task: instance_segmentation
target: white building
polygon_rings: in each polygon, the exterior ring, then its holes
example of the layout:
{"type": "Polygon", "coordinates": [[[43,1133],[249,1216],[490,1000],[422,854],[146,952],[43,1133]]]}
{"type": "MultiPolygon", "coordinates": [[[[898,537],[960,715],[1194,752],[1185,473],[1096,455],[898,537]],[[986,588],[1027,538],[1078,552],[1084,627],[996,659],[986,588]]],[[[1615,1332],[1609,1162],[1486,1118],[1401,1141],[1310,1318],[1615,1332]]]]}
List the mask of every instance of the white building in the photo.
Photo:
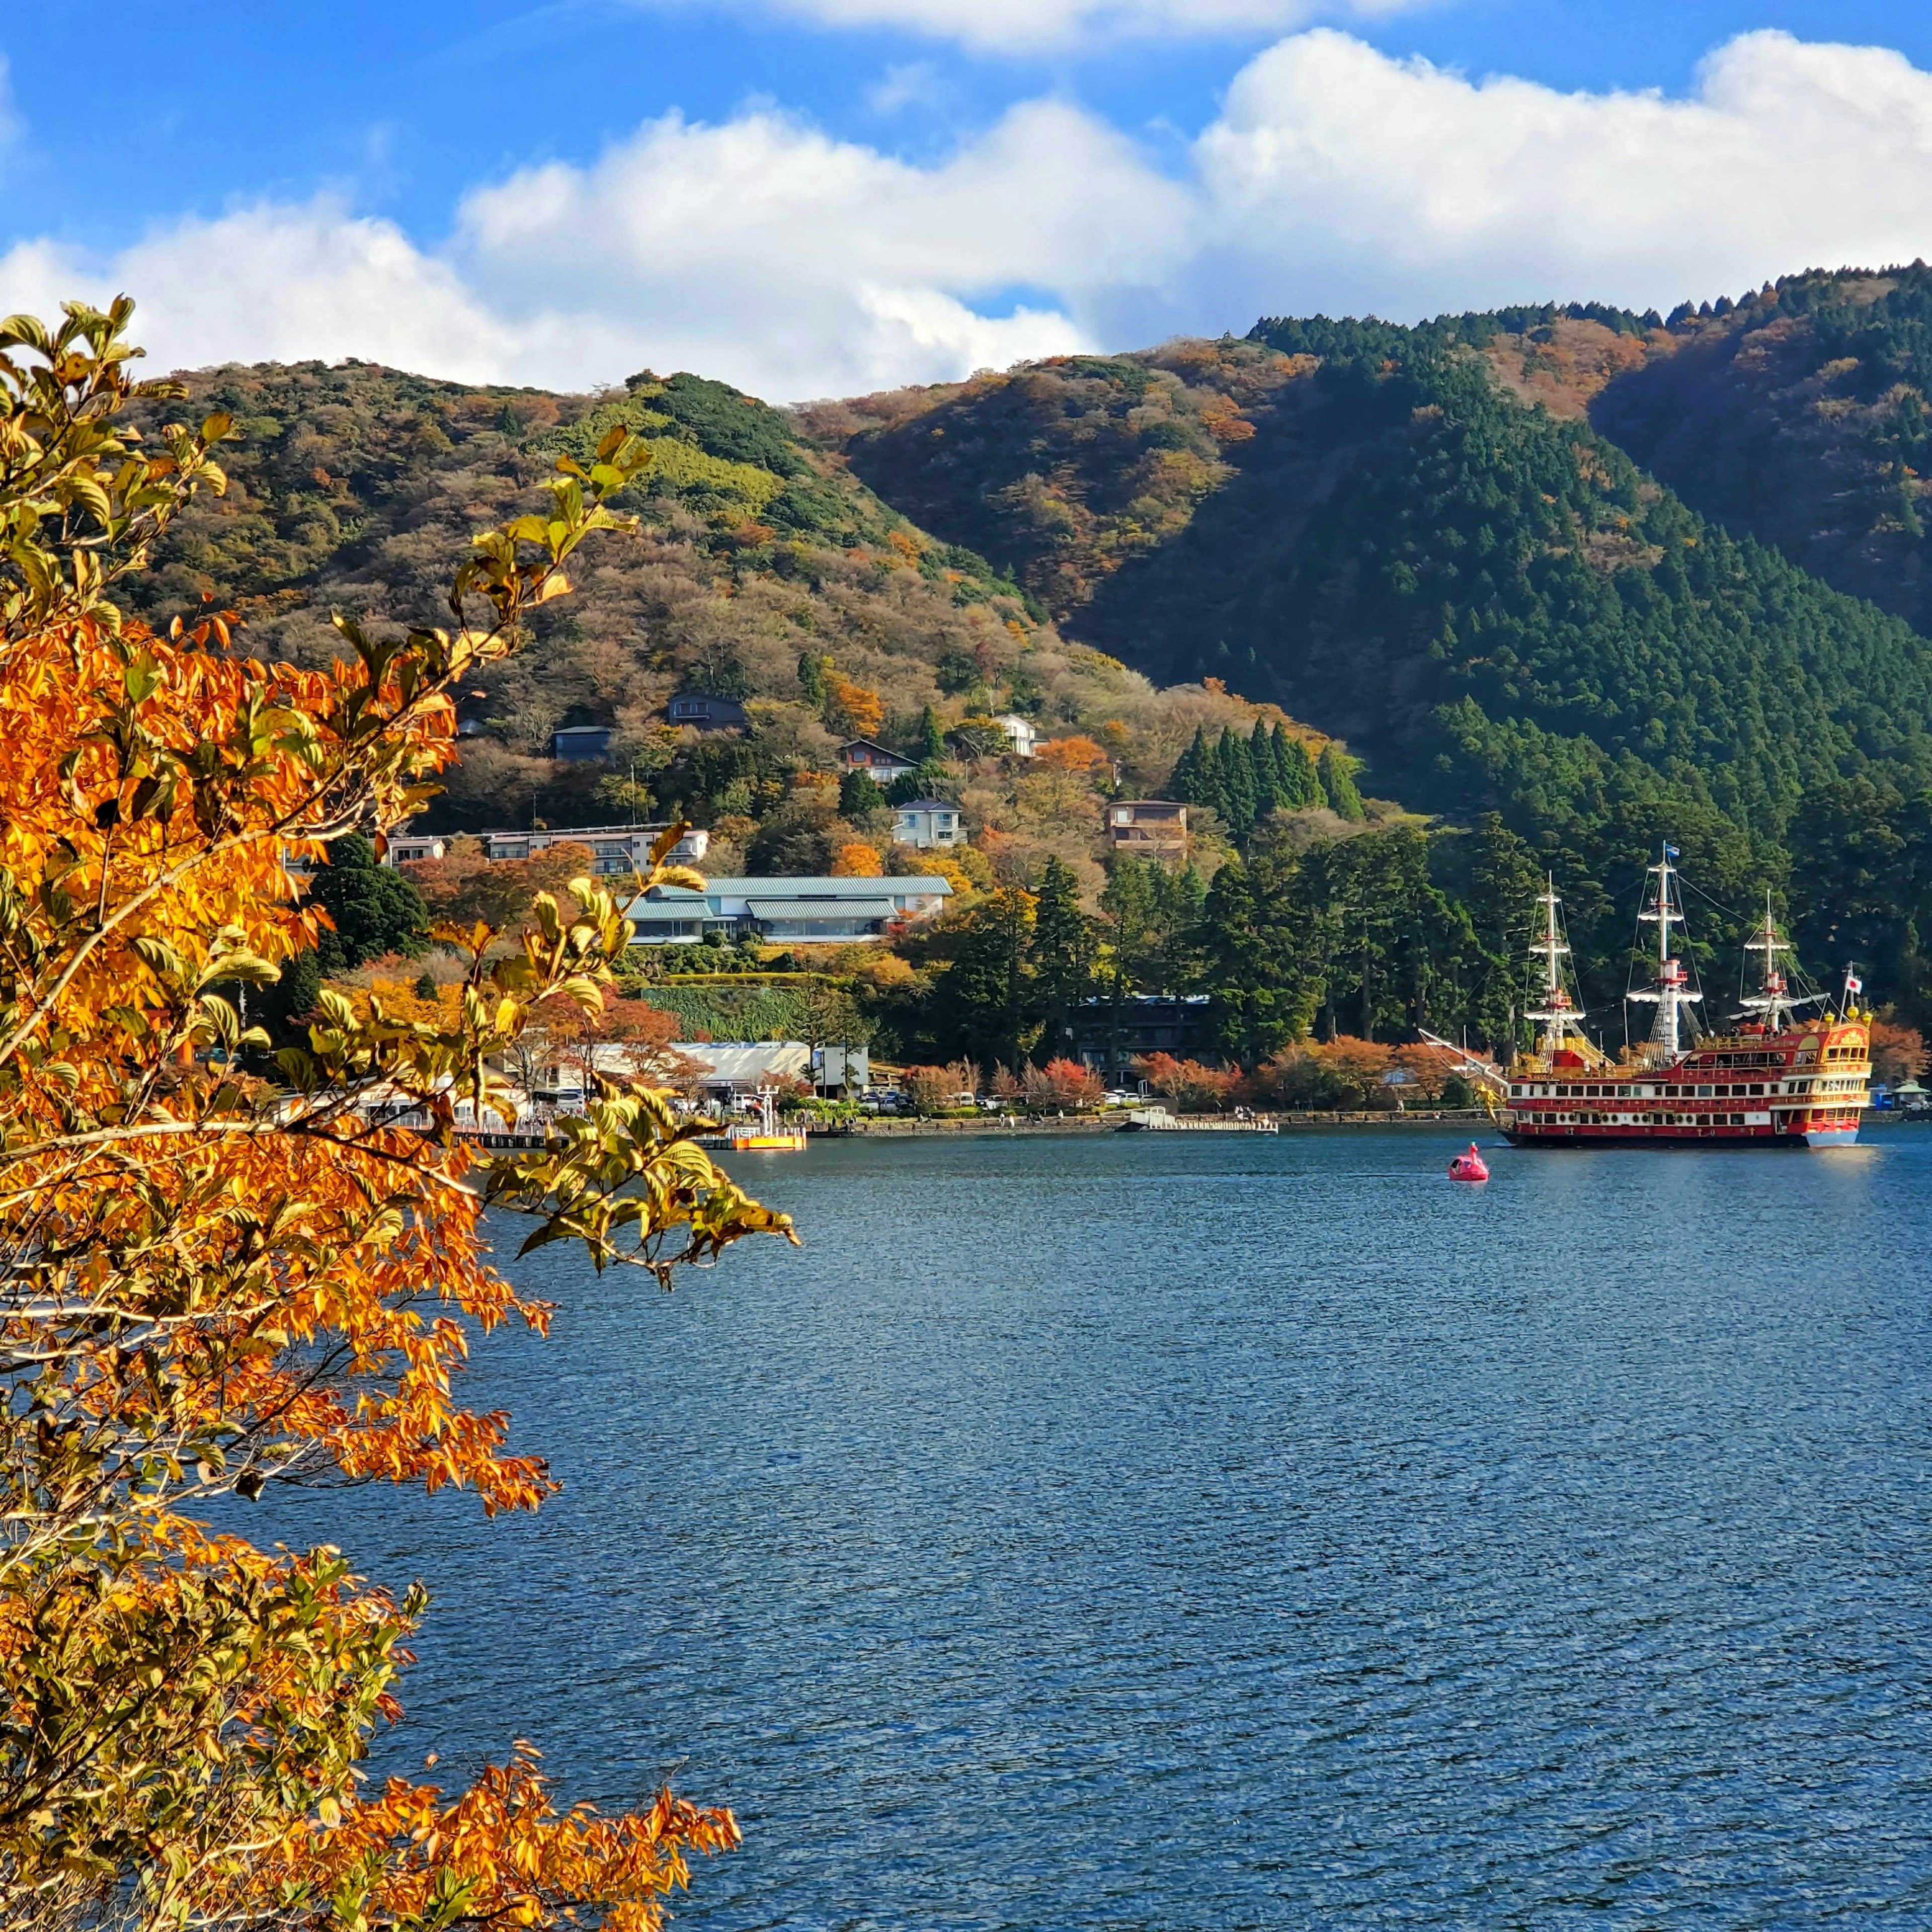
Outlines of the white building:
{"type": "MultiPolygon", "coordinates": [[[[617,875],[643,870],[649,866],[650,846],[666,827],[659,824],[636,826],[578,826],[516,832],[489,832],[481,835],[484,855],[487,861],[523,860],[560,844],[578,844],[589,847],[593,856],[593,872],[602,875],[617,875]]],[[[686,832],[668,856],[668,863],[693,866],[703,860],[708,849],[709,831],[694,827],[686,832]]]]}
{"type": "Polygon", "coordinates": [[[754,938],[775,942],[833,942],[878,938],[894,928],[928,918],[942,909],[953,888],[937,874],[880,878],[712,878],[702,892],[682,887],[655,887],[631,903],[625,914],[635,926],[638,944],[692,944],[713,932],[727,938],[754,938]]]}
{"type": "Polygon", "coordinates": [[[946,801],[921,798],[895,808],[892,836],[895,842],[922,849],[952,847],[964,842],[966,836],[960,808],[946,801]]]}
{"type": "Polygon", "coordinates": [[[1016,713],[1000,716],[994,721],[1006,736],[1012,754],[1025,758],[1035,755],[1040,734],[1030,721],[1016,713]]]}
{"type": "Polygon", "coordinates": [[[404,863],[442,860],[446,854],[446,842],[438,836],[408,834],[400,831],[390,834],[382,864],[392,870],[404,863]]]}
{"type": "Polygon", "coordinates": [[[749,1107],[763,1088],[802,1081],[821,1092],[836,1092],[849,1078],[852,1091],[862,1090],[868,1084],[869,1069],[868,1050],[854,1046],[850,1052],[837,1046],[814,1048],[795,1040],[740,1042],[682,1042],[671,1048],[700,1066],[695,1081],[707,1102],[722,1108],[749,1107]]]}

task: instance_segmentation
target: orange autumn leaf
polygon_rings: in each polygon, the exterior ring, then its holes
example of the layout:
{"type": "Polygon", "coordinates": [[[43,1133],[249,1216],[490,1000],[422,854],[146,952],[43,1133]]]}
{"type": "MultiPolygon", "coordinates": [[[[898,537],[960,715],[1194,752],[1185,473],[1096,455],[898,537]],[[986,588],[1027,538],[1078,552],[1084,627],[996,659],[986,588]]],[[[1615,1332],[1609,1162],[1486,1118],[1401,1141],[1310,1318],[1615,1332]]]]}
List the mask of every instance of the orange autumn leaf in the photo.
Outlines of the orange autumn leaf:
{"type": "Polygon", "coordinates": [[[397,985],[323,991],[306,1034],[280,1049],[242,1021],[242,992],[272,984],[322,926],[299,868],[354,832],[381,834],[418,808],[453,754],[453,688],[514,646],[586,540],[628,527],[607,505],[647,460],[628,432],[613,431],[587,464],[564,458],[538,513],[476,536],[449,591],[450,627],[382,636],[344,621],[341,660],[311,670],[244,655],[230,613],[154,630],[123,619],[110,594],[196,489],[220,489],[221,416],[135,442],[117,427],[128,404],[180,393],[129,378],[124,299],[103,312],[75,304],[55,329],[20,316],[0,324],[0,1471],[9,1534],[0,1546],[0,1923],[91,1924],[112,1898],[142,1924],[400,1926],[434,1894],[442,1922],[557,1924],[584,1906],[612,1927],[652,1928],[691,1853],[736,1844],[731,1818],[669,1798],[622,1819],[556,1808],[526,1754],[458,1794],[362,1788],[357,1768],[374,1725],[401,1715],[392,1687],[424,1600],[366,1588],[334,1550],[269,1554],[199,1527],[192,1513],[210,1498],[328,1476],[472,1490],[487,1512],[535,1508],[554,1486],[540,1456],[511,1450],[508,1418],[465,1406],[459,1391],[472,1338],[510,1322],[542,1333],[551,1314],[492,1265],[483,1216],[493,1204],[516,1213],[532,1246],[562,1240],[662,1284],[751,1233],[792,1234],[712,1164],[663,1086],[609,1078],[543,1147],[490,1154],[472,1137],[512,1108],[502,1064],[550,1004],[600,1016],[632,932],[610,893],[586,878],[535,895],[520,932],[444,926],[462,976],[432,1000],[397,985]]]}

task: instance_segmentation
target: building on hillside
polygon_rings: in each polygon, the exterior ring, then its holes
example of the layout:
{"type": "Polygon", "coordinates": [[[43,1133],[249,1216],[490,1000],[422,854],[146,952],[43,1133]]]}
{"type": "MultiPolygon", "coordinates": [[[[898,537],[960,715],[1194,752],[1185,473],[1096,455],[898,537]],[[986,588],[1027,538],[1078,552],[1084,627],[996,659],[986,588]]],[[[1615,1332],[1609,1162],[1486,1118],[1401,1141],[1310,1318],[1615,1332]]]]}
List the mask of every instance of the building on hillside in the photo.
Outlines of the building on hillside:
{"type": "Polygon", "coordinates": [[[966,836],[960,807],[946,801],[920,798],[894,808],[892,836],[894,842],[922,849],[951,848],[964,842],[966,836]]]}
{"type": "Polygon", "coordinates": [[[1012,753],[1022,758],[1034,757],[1040,735],[1031,722],[1015,712],[998,716],[994,721],[1006,736],[1012,753]]]}
{"type": "MultiPolygon", "coordinates": [[[[594,872],[599,875],[615,876],[642,870],[648,867],[651,844],[667,827],[662,824],[568,827],[515,832],[496,831],[480,835],[486,861],[523,860],[557,844],[580,844],[592,850],[594,872]]],[[[694,866],[702,861],[708,848],[709,832],[700,828],[688,829],[668,855],[667,863],[694,866]]]]}
{"type": "Polygon", "coordinates": [[[864,771],[883,784],[915,769],[915,760],[868,739],[859,738],[842,745],[837,755],[845,769],[864,771]]]}
{"type": "Polygon", "coordinates": [[[442,860],[446,854],[446,842],[440,836],[415,834],[398,830],[390,834],[382,863],[392,870],[405,863],[442,860]]]}
{"type": "Polygon", "coordinates": [[[700,730],[740,728],[747,724],[747,714],[742,704],[734,699],[695,692],[684,692],[672,695],[666,706],[666,716],[672,726],[688,726],[700,730]]]}
{"type": "Polygon", "coordinates": [[[557,728],[553,733],[553,760],[561,762],[598,762],[608,758],[614,730],[611,726],[588,724],[557,728]]]}
{"type": "Polygon", "coordinates": [[[688,888],[658,886],[632,902],[626,914],[636,927],[636,943],[646,945],[693,943],[714,934],[726,939],[753,938],[777,943],[824,943],[872,939],[930,917],[941,909],[952,890],[947,880],[934,874],[880,878],[714,878],[701,892],[688,888]]]}
{"type": "Polygon", "coordinates": [[[1136,1058],[1163,1052],[1178,1059],[1212,1060],[1216,1058],[1207,1047],[1207,996],[1148,994],[1125,996],[1118,1002],[1102,998],[1079,1002],[1068,1014],[1066,1054],[1101,1072],[1112,1084],[1132,1084],[1136,1078],[1132,1064],[1136,1058]]]}
{"type": "Polygon", "coordinates": [[[1106,808],[1106,830],[1114,853],[1168,861],[1185,860],[1190,848],[1186,806],[1171,800],[1112,800],[1106,808]]]}

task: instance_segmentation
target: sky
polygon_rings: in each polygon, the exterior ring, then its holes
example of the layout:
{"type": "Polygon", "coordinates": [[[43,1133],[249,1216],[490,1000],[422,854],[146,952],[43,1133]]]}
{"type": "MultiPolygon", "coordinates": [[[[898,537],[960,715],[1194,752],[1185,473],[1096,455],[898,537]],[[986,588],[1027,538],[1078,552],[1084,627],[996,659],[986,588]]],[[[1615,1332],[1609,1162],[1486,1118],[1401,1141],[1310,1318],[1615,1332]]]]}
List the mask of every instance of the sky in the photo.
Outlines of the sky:
{"type": "Polygon", "coordinates": [[[1246,330],[1262,314],[1372,313],[1397,320],[1523,301],[1593,299],[1642,308],[1740,293],[1782,273],[1932,256],[1932,9],[1918,0],[334,0],[330,6],[218,0],[118,16],[58,0],[13,19],[0,45],[0,312],[132,293],[140,339],[160,366],[352,356],[457,380],[580,388],[687,368],[782,401],[944,380],[1033,357],[1246,330]]]}

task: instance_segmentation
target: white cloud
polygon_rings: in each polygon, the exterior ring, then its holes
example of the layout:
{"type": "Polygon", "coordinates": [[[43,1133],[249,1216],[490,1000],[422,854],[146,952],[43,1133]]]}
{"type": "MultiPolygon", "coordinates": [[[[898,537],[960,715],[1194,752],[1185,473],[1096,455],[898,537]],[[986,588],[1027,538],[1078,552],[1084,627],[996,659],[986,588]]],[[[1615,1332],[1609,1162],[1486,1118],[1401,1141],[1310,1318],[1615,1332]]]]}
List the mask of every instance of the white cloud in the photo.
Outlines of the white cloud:
{"type": "Polygon", "coordinates": [[[792,396],[951,374],[991,360],[1065,351],[1088,339],[1073,315],[1090,291],[1151,286],[1169,274],[1186,249],[1186,194],[1149,170],[1126,140],[1090,116],[1055,103],[1024,104],[940,166],[919,168],[772,113],[753,113],[718,128],[692,127],[673,116],[650,124],[586,170],[553,164],[470,196],[463,210],[455,254],[504,312],[535,332],[554,333],[571,314],[624,314],[653,366],[712,367],[768,392],[792,396]],[[1021,303],[1006,319],[988,321],[970,308],[1016,290],[1053,290],[1058,302],[1021,303]]]}
{"type": "Polygon", "coordinates": [[[949,40],[988,51],[1032,50],[1092,40],[1138,38],[1216,38],[1286,32],[1322,18],[1383,18],[1432,3],[1431,0],[764,0],[770,9],[834,28],[884,28],[949,40]]]}
{"type": "Polygon", "coordinates": [[[494,316],[448,264],[422,253],[392,224],[350,216],[326,198],[300,207],[266,202],[210,220],[190,220],[156,232],[103,262],[44,242],[22,242],[0,259],[0,308],[54,314],[64,298],[103,302],[122,290],[134,295],[140,308],[135,337],[147,346],[151,365],[188,368],[226,360],[338,360],[350,355],[466,380],[500,376],[515,363],[522,346],[516,332],[494,316]]]}
{"type": "Polygon", "coordinates": [[[1564,94],[1511,77],[1473,81],[1420,61],[1394,62],[1343,34],[1319,30],[1274,46],[1244,68],[1195,152],[1201,188],[1214,212],[1219,245],[1199,266],[1196,294],[1280,312],[1322,305],[1403,316],[1550,296],[1666,305],[1685,292],[1732,292],[1802,266],[1906,260],[1932,250],[1932,77],[1891,50],[1801,44],[1781,32],[1742,35],[1708,58],[1690,99],[1648,93],[1564,94]]]}
{"type": "Polygon", "coordinates": [[[1807,265],[1874,264],[1932,254],[1932,78],[1894,52],[1746,34],[1711,56],[1692,94],[1562,93],[1509,76],[1474,80],[1320,29],[1286,38],[1246,65],[1175,181],[1114,128],[1064,102],[1024,103],[940,163],[917,166],[770,110],[706,127],[673,116],[649,123],[589,165],[531,167],[466,197],[440,250],[329,202],[260,206],[160,230],[110,260],[89,263],[47,242],[24,242],[0,260],[0,311],[126,287],[143,303],[142,335],[164,367],[238,358],[358,356],[454,376],[575,385],[616,379],[642,366],[695,368],[776,398],[851,392],[1086,346],[1131,346],[1178,330],[1241,329],[1258,313],[1376,312],[1400,319],[1520,299],[1590,298],[1643,305],[1742,289],[1807,265]]]}

